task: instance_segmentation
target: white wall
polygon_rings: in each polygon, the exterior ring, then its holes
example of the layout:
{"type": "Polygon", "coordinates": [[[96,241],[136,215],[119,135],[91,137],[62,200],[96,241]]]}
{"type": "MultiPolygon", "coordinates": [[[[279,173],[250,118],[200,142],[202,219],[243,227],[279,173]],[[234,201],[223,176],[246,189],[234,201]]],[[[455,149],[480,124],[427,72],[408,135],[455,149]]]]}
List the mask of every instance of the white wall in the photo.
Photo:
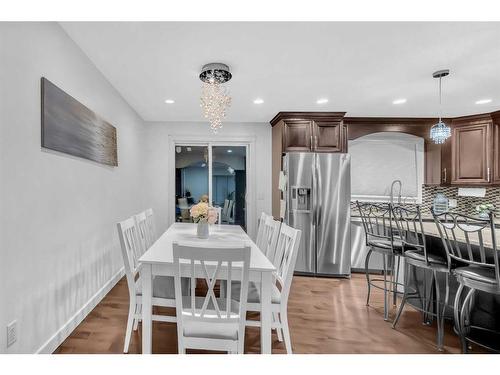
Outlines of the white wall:
{"type": "MultiPolygon", "coordinates": [[[[156,199],[146,199],[147,193],[140,187],[144,179],[144,156],[143,122],[60,27],[54,23],[0,23],[0,251],[0,352],[31,353],[37,351],[74,316],[102,288],[116,275],[122,265],[115,223],[145,208],[145,204],[160,201],[165,195],[161,185],[156,188],[156,199]],[[40,79],[44,76],[117,127],[119,167],[113,168],[65,155],[42,150],[40,146],[40,79]],[[5,326],[15,318],[18,322],[18,343],[6,349],[5,326]]],[[[152,161],[151,149],[162,145],[163,139],[158,139],[150,145],[148,161],[152,161]]],[[[154,165],[159,173],[167,155],[160,154],[161,159],[155,161],[154,165]]],[[[58,340],[56,336],[43,350],[50,350],[58,340]]],[[[83,317],[84,310],[76,319],[83,317]]],[[[168,177],[164,174],[160,182],[168,177]]],[[[58,333],[63,337],[64,329],[58,333]]]]}
{"type": "MultiPolygon", "coordinates": [[[[158,230],[165,230],[169,222],[169,205],[175,198],[175,191],[169,191],[169,180],[175,177],[173,171],[169,171],[168,159],[174,155],[169,155],[169,137],[192,137],[202,141],[223,140],[227,138],[233,141],[239,141],[243,139],[253,139],[255,143],[254,157],[255,171],[255,177],[247,180],[247,188],[251,183],[255,193],[254,209],[256,213],[254,227],[256,227],[256,219],[262,211],[271,213],[271,128],[269,124],[263,123],[225,123],[223,128],[217,135],[213,134],[207,123],[170,123],[146,122],[147,158],[145,165],[148,185],[152,186],[152,192],[148,195],[146,204],[154,208],[155,212],[159,215],[157,223],[159,225],[158,230]]],[[[255,233],[249,233],[252,237],[255,233]]]]}

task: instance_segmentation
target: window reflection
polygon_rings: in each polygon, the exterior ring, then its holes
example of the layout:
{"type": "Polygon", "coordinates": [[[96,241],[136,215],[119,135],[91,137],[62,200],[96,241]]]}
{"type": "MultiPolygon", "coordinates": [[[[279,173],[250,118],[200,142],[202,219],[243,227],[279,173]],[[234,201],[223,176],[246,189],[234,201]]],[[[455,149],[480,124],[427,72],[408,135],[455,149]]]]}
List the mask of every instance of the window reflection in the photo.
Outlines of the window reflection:
{"type": "Polygon", "coordinates": [[[199,202],[203,196],[208,196],[208,147],[204,146],[176,146],[175,160],[176,172],[176,221],[181,222],[192,222],[189,211],[191,206],[199,202]]]}

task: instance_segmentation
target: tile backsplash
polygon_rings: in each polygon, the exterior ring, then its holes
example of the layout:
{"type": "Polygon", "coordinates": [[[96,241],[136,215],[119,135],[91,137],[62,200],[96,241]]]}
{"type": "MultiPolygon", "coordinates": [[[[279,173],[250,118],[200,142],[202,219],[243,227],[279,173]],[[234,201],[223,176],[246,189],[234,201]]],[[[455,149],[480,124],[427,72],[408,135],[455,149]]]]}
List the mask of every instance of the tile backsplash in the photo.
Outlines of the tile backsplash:
{"type": "Polygon", "coordinates": [[[484,198],[472,197],[466,197],[458,196],[458,187],[447,186],[423,185],[422,198],[422,212],[429,213],[429,210],[432,206],[435,195],[439,192],[444,194],[449,199],[457,199],[457,206],[454,210],[472,215],[476,214],[475,208],[478,204],[487,203],[492,203],[495,207],[495,215],[498,219],[500,216],[500,187],[486,187],[486,193],[484,198]]]}

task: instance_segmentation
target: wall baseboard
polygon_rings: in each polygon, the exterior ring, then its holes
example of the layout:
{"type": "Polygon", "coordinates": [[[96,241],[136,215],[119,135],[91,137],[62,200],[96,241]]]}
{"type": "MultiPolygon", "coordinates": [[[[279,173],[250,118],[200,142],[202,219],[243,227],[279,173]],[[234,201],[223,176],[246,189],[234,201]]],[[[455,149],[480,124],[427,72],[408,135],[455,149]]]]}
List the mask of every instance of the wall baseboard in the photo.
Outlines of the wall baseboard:
{"type": "Polygon", "coordinates": [[[47,341],[34,353],[38,354],[52,354],[57,348],[85,318],[117,283],[124,275],[124,268],[122,267],[105,285],[94,294],[86,304],[81,308],[47,341]]]}

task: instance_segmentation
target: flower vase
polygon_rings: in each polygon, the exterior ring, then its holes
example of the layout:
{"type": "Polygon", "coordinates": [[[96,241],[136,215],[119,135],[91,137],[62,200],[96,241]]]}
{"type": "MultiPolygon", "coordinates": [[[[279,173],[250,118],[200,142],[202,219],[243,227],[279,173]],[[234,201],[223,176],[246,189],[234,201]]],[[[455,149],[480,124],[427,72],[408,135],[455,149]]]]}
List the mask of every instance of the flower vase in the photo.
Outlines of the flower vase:
{"type": "Polygon", "coordinates": [[[197,237],[201,239],[208,239],[209,235],[209,229],[208,222],[203,220],[200,220],[197,225],[197,237]]]}

